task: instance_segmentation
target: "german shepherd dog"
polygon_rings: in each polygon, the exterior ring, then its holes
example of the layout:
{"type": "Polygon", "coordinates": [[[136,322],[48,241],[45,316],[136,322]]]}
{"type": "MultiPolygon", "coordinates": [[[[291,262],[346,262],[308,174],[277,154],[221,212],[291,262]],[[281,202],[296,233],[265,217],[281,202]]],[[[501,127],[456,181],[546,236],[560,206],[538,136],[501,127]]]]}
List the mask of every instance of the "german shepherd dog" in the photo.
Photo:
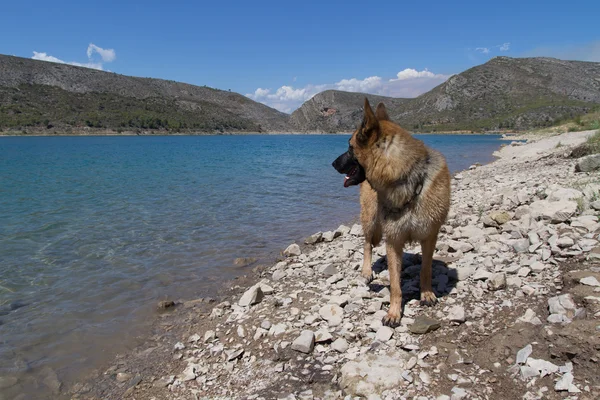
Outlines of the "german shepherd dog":
{"type": "Polygon", "coordinates": [[[377,245],[385,233],[391,297],[389,311],[383,319],[384,325],[394,327],[399,326],[402,315],[401,264],[404,244],[414,241],[420,242],[422,250],[422,261],[420,277],[420,298],[423,305],[433,306],[438,300],[432,289],[432,260],[440,227],[445,222],[450,206],[450,175],[445,159],[440,153],[425,146],[423,142],[415,138],[405,130],[391,121],[383,103],[378,103],[375,114],[365,97],[363,121],[350,138],[348,151],[337,158],[332,165],[339,173],[346,174],[344,187],[360,184],[361,220],[365,237],[364,256],[362,274],[368,283],[372,278],[372,247],[377,245]]]}

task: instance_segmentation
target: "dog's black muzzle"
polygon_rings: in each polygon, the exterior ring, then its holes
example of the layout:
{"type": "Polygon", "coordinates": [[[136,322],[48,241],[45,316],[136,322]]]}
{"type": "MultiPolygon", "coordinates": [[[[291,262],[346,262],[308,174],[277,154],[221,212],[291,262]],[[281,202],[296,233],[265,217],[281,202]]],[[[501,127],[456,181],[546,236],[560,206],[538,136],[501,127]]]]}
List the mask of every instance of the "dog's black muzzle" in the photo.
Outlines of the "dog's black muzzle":
{"type": "Polygon", "coordinates": [[[341,174],[346,174],[344,182],[344,187],[348,187],[353,185],[357,185],[363,182],[366,178],[365,172],[354,156],[351,151],[347,151],[338,157],[331,165],[341,174]]]}

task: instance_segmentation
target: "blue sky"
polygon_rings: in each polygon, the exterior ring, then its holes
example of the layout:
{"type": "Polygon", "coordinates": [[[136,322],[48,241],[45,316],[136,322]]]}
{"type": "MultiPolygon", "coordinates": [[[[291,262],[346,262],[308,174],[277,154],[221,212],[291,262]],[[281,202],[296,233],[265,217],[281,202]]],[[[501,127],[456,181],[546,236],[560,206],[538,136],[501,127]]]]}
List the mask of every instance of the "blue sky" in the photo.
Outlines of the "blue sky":
{"type": "Polygon", "coordinates": [[[287,112],[291,111],[320,90],[333,88],[405,97],[413,97],[430,89],[450,76],[499,55],[516,57],[541,55],[600,62],[600,1],[467,1],[457,2],[432,0],[423,2],[381,1],[230,1],[210,2],[194,1],[57,1],[23,0],[19,2],[4,2],[1,8],[0,53],[25,57],[42,59],[80,64],[128,75],[168,79],[236,91],[287,112]]]}

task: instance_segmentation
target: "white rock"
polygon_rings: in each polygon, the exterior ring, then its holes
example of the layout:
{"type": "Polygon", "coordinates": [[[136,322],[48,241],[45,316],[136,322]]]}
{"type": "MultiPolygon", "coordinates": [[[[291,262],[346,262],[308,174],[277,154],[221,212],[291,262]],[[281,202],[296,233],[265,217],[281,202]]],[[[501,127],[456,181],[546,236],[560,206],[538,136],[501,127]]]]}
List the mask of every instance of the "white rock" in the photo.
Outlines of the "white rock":
{"type": "Polygon", "coordinates": [[[284,251],[284,256],[289,257],[294,256],[298,256],[301,254],[301,250],[299,246],[299,245],[294,243],[294,244],[289,245],[284,251]]]}
{"type": "Polygon", "coordinates": [[[557,391],[568,391],[573,382],[573,375],[570,373],[565,373],[557,382],[555,385],[554,390],[557,391]]]}
{"type": "Polygon", "coordinates": [[[363,236],[364,233],[363,232],[362,226],[357,224],[354,224],[351,229],[350,231],[350,235],[357,236],[363,236]]]}
{"type": "Polygon", "coordinates": [[[532,217],[536,219],[548,220],[552,223],[556,223],[565,222],[575,214],[577,210],[577,202],[567,200],[551,202],[547,200],[541,200],[530,203],[530,209],[532,217]]]}
{"type": "Polygon", "coordinates": [[[490,278],[491,275],[492,277],[492,273],[482,268],[480,268],[470,277],[474,280],[486,280],[490,278]]]}
{"type": "Polygon", "coordinates": [[[272,336],[277,336],[285,333],[287,328],[287,325],[284,323],[280,323],[278,324],[272,325],[270,329],[269,330],[269,335],[272,336]]]}
{"type": "Polygon", "coordinates": [[[318,343],[322,343],[331,341],[333,338],[329,331],[325,329],[320,329],[322,330],[318,330],[315,334],[315,342],[318,343]]]}
{"type": "Polygon", "coordinates": [[[200,335],[196,334],[194,334],[189,337],[188,342],[194,343],[195,342],[199,341],[201,339],[200,335]]]}
{"type": "Polygon", "coordinates": [[[238,303],[242,307],[248,306],[259,303],[264,296],[260,284],[258,284],[251,287],[243,294],[238,303]]]}
{"type": "Polygon", "coordinates": [[[338,306],[342,307],[346,305],[349,302],[350,298],[348,295],[344,294],[344,295],[337,296],[333,296],[329,299],[329,303],[338,305],[338,306]]]}
{"type": "Polygon", "coordinates": [[[505,288],[506,286],[506,274],[504,273],[495,273],[487,280],[488,289],[495,291],[496,290],[500,290],[505,288]]]}
{"type": "Polygon", "coordinates": [[[540,325],[543,323],[540,319],[532,309],[527,309],[525,313],[522,317],[518,318],[517,321],[520,322],[530,323],[536,325],[540,325]]]}
{"type": "Polygon", "coordinates": [[[329,326],[336,326],[341,324],[343,319],[344,311],[340,306],[333,304],[329,304],[324,306],[319,309],[319,314],[322,318],[328,322],[329,326]]]}
{"type": "Polygon", "coordinates": [[[292,350],[298,351],[306,354],[311,353],[314,347],[315,339],[314,332],[307,330],[303,330],[298,338],[295,339],[291,346],[292,350]]]}
{"type": "Polygon", "coordinates": [[[517,352],[516,359],[516,363],[519,364],[525,364],[528,358],[532,353],[533,349],[531,344],[529,344],[517,352]]]}
{"type": "Polygon", "coordinates": [[[378,329],[378,330],[376,334],[376,339],[382,342],[387,342],[393,336],[394,330],[391,328],[387,326],[383,326],[378,329]]]}
{"type": "Polygon", "coordinates": [[[365,354],[353,361],[348,362],[342,366],[341,371],[340,386],[348,395],[368,397],[371,393],[382,393],[387,390],[401,387],[403,379],[402,374],[404,370],[404,360],[398,356],[392,357],[384,355],[365,354]]]}
{"type": "Polygon", "coordinates": [[[452,322],[462,323],[466,321],[465,315],[465,311],[463,307],[459,305],[454,305],[456,306],[451,307],[449,311],[448,312],[448,319],[452,322]]]}
{"type": "Polygon", "coordinates": [[[558,372],[558,366],[549,362],[545,360],[539,359],[534,359],[530,357],[526,362],[527,365],[540,371],[540,378],[550,374],[558,372]]]}
{"type": "Polygon", "coordinates": [[[177,342],[174,346],[174,350],[177,351],[177,350],[181,350],[185,349],[185,345],[183,343],[179,342],[177,342]]]}
{"type": "Polygon", "coordinates": [[[348,350],[349,346],[348,342],[343,338],[338,338],[331,344],[331,348],[336,351],[340,353],[344,353],[348,350]]]}
{"type": "Polygon", "coordinates": [[[580,279],[580,283],[586,285],[596,287],[600,287],[600,282],[593,276],[589,276],[580,279]]]}
{"type": "Polygon", "coordinates": [[[546,265],[539,261],[536,261],[530,265],[530,267],[532,271],[537,273],[541,272],[546,269],[546,265]]]}
{"type": "Polygon", "coordinates": [[[273,281],[278,281],[282,279],[287,275],[286,271],[282,270],[277,270],[273,272],[272,277],[273,281]]]}
{"type": "Polygon", "coordinates": [[[328,264],[321,266],[319,269],[319,273],[326,276],[330,276],[334,275],[338,273],[337,268],[337,267],[332,264],[328,264]]]}

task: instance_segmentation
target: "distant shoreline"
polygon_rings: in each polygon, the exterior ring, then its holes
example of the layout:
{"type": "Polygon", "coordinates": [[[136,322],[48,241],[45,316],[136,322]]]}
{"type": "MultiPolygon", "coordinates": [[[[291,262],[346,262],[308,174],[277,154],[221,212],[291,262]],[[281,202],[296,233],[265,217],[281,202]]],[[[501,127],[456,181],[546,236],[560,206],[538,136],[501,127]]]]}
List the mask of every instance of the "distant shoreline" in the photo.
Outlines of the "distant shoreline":
{"type": "MultiPolygon", "coordinates": [[[[0,132],[0,137],[71,137],[94,136],[98,137],[103,136],[233,136],[256,135],[349,135],[354,133],[350,131],[338,132],[185,132],[169,133],[161,131],[153,132],[144,132],[140,133],[128,131],[119,133],[111,131],[100,130],[98,131],[70,133],[64,132],[54,132],[44,133],[38,132],[25,134],[18,132],[0,132]]],[[[449,132],[409,132],[414,135],[500,135],[515,136],[524,134],[526,132],[505,132],[501,131],[489,132],[481,132],[451,131],[449,132]]]]}

